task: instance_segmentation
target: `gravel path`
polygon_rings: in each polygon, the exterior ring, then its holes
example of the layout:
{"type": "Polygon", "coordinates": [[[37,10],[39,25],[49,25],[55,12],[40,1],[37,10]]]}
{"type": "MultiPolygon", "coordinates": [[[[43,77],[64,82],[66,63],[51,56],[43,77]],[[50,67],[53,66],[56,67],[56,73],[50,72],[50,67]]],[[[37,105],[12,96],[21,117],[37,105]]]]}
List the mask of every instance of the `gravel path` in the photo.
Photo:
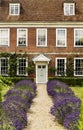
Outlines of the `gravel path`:
{"type": "Polygon", "coordinates": [[[46,89],[46,85],[38,84],[37,87],[37,94],[36,98],[34,98],[33,102],[30,109],[28,113],[28,125],[26,129],[24,130],[65,130],[64,128],[55,121],[53,116],[49,113],[50,109],[50,108],[52,105],[52,100],[48,95],[46,89]]]}

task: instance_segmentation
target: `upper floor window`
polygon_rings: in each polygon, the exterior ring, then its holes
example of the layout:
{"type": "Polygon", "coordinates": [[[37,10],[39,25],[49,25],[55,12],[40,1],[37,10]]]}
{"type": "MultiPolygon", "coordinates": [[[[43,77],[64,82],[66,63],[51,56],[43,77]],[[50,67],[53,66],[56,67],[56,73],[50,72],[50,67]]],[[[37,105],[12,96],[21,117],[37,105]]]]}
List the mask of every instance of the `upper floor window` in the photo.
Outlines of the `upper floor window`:
{"type": "Polygon", "coordinates": [[[0,29],[0,46],[9,46],[9,29],[0,29]]]}
{"type": "Polygon", "coordinates": [[[9,6],[9,14],[12,15],[19,15],[20,13],[20,3],[10,3],[9,6]]]}
{"type": "Polygon", "coordinates": [[[75,15],[75,3],[64,3],[64,15],[68,15],[67,16],[71,15],[75,15]]]}
{"type": "Polygon", "coordinates": [[[56,46],[59,47],[66,47],[66,42],[67,40],[66,41],[67,37],[66,34],[67,36],[66,31],[66,29],[56,29],[56,46]]]}
{"type": "Polygon", "coordinates": [[[75,29],[74,32],[74,46],[77,47],[83,47],[83,29],[75,29]]]}
{"type": "Polygon", "coordinates": [[[37,46],[41,46],[42,47],[47,46],[47,29],[37,29],[37,46]]]}
{"type": "Polygon", "coordinates": [[[17,46],[27,46],[27,29],[23,28],[19,28],[21,29],[17,29],[17,46]]]}

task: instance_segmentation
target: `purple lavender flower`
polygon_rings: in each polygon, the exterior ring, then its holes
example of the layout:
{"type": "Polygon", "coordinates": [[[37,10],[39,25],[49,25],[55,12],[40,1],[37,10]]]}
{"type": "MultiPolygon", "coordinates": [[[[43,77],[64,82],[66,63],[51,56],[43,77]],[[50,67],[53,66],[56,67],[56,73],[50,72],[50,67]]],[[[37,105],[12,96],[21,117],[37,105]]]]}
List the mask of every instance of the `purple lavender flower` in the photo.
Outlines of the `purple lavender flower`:
{"type": "Polygon", "coordinates": [[[8,91],[5,96],[5,100],[2,104],[2,106],[4,114],[7,118],[8,119],[10,119],[14,128],[16,129],[14,130],[22,130],[26,127],[27,123],[27,111],[30,107],[32,100],[36,94],[36,87],[35,83],[34,83],[31,81],[25,80],[23,80],[21,81],[16,84],[15,84],[14,88],[8,91]]]}
{"type": "Polygon", "coordinates": [[[53,81],[49,81],[47,84],[47,91],[49,95],[53,96],[57,94],[58,93],[68,93],[72,95],[74,94],[72,90],[70,89],[68,85],[64,83],[57,80],[51,80],[53,81]]]}
{"type": "Polygon", "coordinates": [[[72,113],[67,115],[64,120],[63,124],[66,129],[71,130],[79,130],[78,125],[78,121],[80,113],[77,109],[74,113],[73,111],[72,113]]]}
{"type": "Polygon", "coordinates": [[[78,130],[77,124],[80,112],[81,100],[75,96],[73,91],[64,83],[56,80],[51,80],[53,81],[49,81],[47,84],[47,90],[48,94],[52,96],[53,104],[53,106],[51,108],[50,113],[56,118],[58,122],[65,126],[65,128],[67,128],[69,130],[78,130]]]}

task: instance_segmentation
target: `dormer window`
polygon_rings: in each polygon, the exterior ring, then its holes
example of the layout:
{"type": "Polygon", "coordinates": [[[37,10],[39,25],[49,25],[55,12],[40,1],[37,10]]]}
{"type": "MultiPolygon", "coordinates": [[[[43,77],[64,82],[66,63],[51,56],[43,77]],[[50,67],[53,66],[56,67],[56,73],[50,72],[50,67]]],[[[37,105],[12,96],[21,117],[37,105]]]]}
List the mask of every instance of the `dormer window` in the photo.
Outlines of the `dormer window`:
{"type": "Polygon", "coordinates": [[[20,3],[10,3],[9,6],[9,14],[12,15],[19,15],[20,13],[20,3]]]}
{"type": "Polygon", "coordinates": [[[64,3],[64,15],[68,16],[71,15],[75,15],[75,3],[64,3]]]}

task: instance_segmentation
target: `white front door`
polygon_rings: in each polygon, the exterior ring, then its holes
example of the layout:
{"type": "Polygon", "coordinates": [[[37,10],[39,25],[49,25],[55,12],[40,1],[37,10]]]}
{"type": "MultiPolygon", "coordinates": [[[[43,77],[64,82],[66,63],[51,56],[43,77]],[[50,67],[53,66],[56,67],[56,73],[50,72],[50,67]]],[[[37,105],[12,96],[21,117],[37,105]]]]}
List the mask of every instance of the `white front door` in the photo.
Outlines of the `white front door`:
{"type": "Polygon", "coordinates": [[[36,67],[36,83],[46,83],[47,81],[47,74],[48,76],[47,71],[47,65],[45,64],[37,64],[36,67]]]}

